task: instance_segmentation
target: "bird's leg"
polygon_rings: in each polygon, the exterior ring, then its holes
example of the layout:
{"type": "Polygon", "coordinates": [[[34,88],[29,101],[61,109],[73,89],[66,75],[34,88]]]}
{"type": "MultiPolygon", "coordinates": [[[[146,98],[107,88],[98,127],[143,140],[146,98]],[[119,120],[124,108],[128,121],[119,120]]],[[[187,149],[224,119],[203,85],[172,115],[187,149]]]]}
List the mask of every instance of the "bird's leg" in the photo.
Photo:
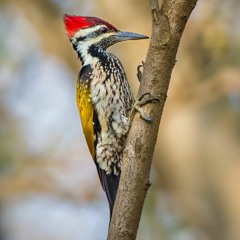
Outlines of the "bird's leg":
{"type": "Polygon", "coordinates": [[[159,99],[154,97],[152,97],[150,93],[145,93],[135,102],[130,113],[129,117],[130,125],[131,125],[134,115],[136,112],[136,111],[140,113],[141,118],[145,120],[146,122],[151,123],[153,119],[153,118],[145,113],[141,107],[146,104],[150,103],[159,102],[159,99]],[[149,97],[147,99],[143,99],[143,98],[148,95],[149,97]]]}
{"type": "Polygon", "coordinates": [[[143,72],[142,74],[142,72],[141,68],[145,67],[144,66],[144,61],[142,61],[142,64],[138,65],[137,70],[137,77],[139,81],[140,83],[141,81],[143,72]]]}

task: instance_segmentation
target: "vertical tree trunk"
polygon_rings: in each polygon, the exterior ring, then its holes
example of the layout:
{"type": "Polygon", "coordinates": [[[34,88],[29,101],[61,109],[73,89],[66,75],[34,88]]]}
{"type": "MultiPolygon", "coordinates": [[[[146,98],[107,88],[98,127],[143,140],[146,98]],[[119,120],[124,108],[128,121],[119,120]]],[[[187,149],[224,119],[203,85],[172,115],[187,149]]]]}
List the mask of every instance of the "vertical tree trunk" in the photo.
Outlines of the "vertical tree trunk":
{"type": "Polygon", "coordinates": [[[153,96],[159,98],[160,102],[156,103],[148,104],[144,107],[144,111],[154,118],[153,123],[150,124],[139,118],[139,113],[135,116],[129,133],[126,146],[123,157],[122,172],[120,183],[107,240],[132,240],[136,239],[137,232],[141,216],[143,206],[147,191],[150,185],[149,181],[149,177],[153,153],[157,138],[158,131],[163,109],[166,100],[169,83],[172,71],[176,61],[176,54],[183,31],[190,15],[196,4],[197,0],[164,0],[160,9],[157,0],[151,0],[152,20],[152,35],[150,45],[144,67],[144,70],[138,94],[138,97],[145,93],[149,93],[153,96]]]}

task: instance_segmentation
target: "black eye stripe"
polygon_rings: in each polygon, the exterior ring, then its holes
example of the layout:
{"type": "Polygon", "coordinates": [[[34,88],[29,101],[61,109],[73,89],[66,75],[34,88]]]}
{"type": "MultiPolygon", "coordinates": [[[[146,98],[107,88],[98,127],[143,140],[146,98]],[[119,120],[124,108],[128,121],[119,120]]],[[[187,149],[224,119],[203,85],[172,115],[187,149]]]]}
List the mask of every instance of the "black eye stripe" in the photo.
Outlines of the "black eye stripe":
{"type": "Polygon", "coordinates": [[[101,34],[109,32],[109,29],[105,27],[103,27],[94,32],[92,32],[84,36],[77,37],[76,40],[76,41],[80,42],[78,41],[84,41],[86,39],[91,38],[95,38],[97,36],[101,35],[101,34]]]}
{"type": "Polygon", "coordinates": [[[79,41],[83,41],[88,37],[86,36],[80,36],[82,37],[77,37],[76,39],[79,43],[79,41]]]}

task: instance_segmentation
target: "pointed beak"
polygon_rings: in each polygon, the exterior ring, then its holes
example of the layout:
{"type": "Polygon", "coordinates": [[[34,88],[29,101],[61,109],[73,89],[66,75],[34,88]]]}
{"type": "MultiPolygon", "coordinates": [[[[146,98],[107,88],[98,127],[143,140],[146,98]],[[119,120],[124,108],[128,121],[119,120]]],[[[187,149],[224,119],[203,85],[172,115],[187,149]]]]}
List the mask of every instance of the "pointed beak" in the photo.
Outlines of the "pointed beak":
{"type": "Polygon", "coordinates": [[[130,32],[120,32],[122,31],[118,32],[118,33],[114,35],[117,36],[120,41],[133,40],[146,39],[150,38],[144,35],[139,34],[130,32]]]}

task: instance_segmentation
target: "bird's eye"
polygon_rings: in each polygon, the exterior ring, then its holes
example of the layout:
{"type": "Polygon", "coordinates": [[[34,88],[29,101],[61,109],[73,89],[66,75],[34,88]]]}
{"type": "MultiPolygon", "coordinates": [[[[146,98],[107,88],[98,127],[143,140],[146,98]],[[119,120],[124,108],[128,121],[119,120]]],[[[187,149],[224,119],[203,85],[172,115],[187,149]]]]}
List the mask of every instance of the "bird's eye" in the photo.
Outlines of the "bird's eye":
{"type": "Polygon", "coordinates": [[[105,33],[109,31],[108,30],[106,27],[101,27],[103,28],[100,28],[101,33],[105,33]]]}

